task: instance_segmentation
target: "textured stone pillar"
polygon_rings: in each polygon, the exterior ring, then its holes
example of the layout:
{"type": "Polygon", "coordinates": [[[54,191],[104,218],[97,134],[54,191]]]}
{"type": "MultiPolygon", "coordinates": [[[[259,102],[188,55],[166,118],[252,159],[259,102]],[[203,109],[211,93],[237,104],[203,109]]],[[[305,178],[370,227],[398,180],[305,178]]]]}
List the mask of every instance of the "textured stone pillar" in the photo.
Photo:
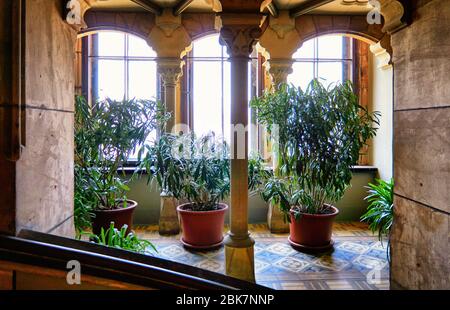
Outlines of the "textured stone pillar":
{"type": "MultiPolygon", "coordinates": [[[[295,20],[290,17],[288,11],[282,10],[277,18],[270,17],[269,22],[269,26],[261,37],[259,44],[265,49],[269,56],[264,65],[271,78],[273,89],[277,89],[280,84],[287,82],[287,77],[292,71],[292,66],[293,62],[292,57],[293,53],[301,46],[301,40],[295,28],[295,20]]],[[[269,228],[272,233],[289,233],[289,224],[284,221],[284,215],[280,210],[278,205],[270,203],[268,211],[267,222],[269,228]]],[[[277,154],[273,154],[273,167],[276,173],[277,163],[277,154]]]]}
{"type": "Polygon", "coordinates": [[[290,58],[282,58],[274,59],[270,58],[272,59],[266,61],[266,68],[267,68],[272,80],[272,85],[275,87],[283,83],[287,83],[287,76],[293,72],[292,65],[294,61],[290,58]]]}
{"type": "MultiPolygon", "coordinates": [[[[225,239],[226,274],[238,278],[250,281],[255,281],[254,264],[254,241],[250,236],[248,230],[248,178],[247,133],[245,133],[245,151],[238,149],[239,138],[232,138],[231,181],[231,188],[230,231],[225,239]],[[242,153],[244,158],[238,158],[242,153]]],[[[225,15],[221,16],[223,25],[220,34],[221,43],[227,46],[231,65],[231,96],[232,100],[231,111],[231,125],[240,126],[246,127],[248,123],[248,95],[247,86],[249,57],[255,41],[260,35],[259,21],[260,17],[256,15],[225,15]]]]}
{"type": "MultiPolygon", "coordinates": [[[[188,33],[184,27],[181,20],[181,15],[175,16],[172,13],[172,8],[166,8],[161,15],[155,16],[155,25],[152,29],[147,40],[149,45],[155,50],[158,56],[157,65],[157,69],[162,79],[164,90],[165,105],[168,112],[172,114],[171,118],[167,123],[166,131],[171,132],[176,122],[180,117],[176,113],[181,110],[177,106],[180,102],[177,97],[177,84],[182,74],[183,61],[181,59],[182,56],[191,45],[191,39],[188,33]]],[[[160,234],[177,234],[180,229],[176,209],[177,203],[175,199],[162,193],[161,198],[159,228],[160,234]]]]}
{"type": "Polygon", "coordinates": [[[171,113],[172,117],[170,119],[167,123],[166,131],[170,132],[175,124],[175,114],[177,101],[176,94],[176,87],[179,80],[182,74],[182,68],[183,62],[178,58],[159,58],[157,62],[158,71],[163,81],[165,105],[167,111],[171,113]]]}
{"type": "Polygon", "coordinates": [[[172,196],[168,195],[163,192],[160,196],[161,200],[160,207],[159,230],[160,235],[175,235],[180,232],[180,228],[178,216],[176,209],[178,203],[176,199],[172,196]]]}

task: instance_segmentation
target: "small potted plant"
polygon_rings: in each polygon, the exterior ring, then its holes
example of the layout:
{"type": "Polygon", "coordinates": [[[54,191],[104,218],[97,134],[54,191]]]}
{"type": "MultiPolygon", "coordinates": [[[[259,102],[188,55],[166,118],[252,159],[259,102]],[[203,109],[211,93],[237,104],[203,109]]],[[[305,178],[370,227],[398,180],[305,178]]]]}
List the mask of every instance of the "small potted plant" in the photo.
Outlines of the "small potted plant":
{"type": "Polygon", "coordinates": [[[253,100],[251,104],[256,109],[259,121],[271,129],[275,124],[279,126],[278,164],[274,176],[269,179],[262,190],[262,195],[265,200],[278,204],[290,225],[289,243],[296,248],[307,250],[324,250],[332,247],[332,224],[339,211],[333,205],[341,199],[352,178],[351,166],[356,164],[362,148],[368,139],[374,136],[376,131],[374,124],[378,124],[378,112],[370,113],[360,105],[350,82],[339,84],[326,88],[317,80],[313,80],[305,90],[288,85],[283,85],[275,92],[266,94],[253,100]]]}
{"type": "Polygon", "coordinates": [[[117,101],[109,99],[95,103],[91,108],[83,97],[76,97],[75,128],[75,156],[74,160],[75,178],[75,210],[77,230],[83,229],[79,225],[85,226],[91,219],[93,234],[99,234],[102,228],[106,231],[110,226],[111,221],[115,223],[115,227],[120,228],[124,225],[131,228],[133,212],[137,205],[135,201],[126,198],[126,193],[129,189],[125,181],[117,174],[134,150],[142,145],[151,131],[157,129],[160,119],[166,117],[166,113],[159,102],[148,100],[127,100],[117,101]]]}
{"type": "MultiPolygon", "coordinates": [[[[182,231],[181,242],[187,247],[193,249],[208,249],[220,246],[223,240],[224,219],[228,206],[222,202],[230,193],[230,165],[229,148],[225,141],[216,139],[212,133],[197,139],[193,133],[184,135],[179,136],[168,134],[162,135],[160,142],[155,144],[154,151],[149,149],[142,162],[149,174],[150,179],[156,178],[161,188],[175,197],[181,203],[177,208],[181,223],[182,231]]],[[[249,162],[249,188],[254,189],[262,183],[262,178],[268,173],[262,166],[260,157],[254,157],[249,162]]]]}

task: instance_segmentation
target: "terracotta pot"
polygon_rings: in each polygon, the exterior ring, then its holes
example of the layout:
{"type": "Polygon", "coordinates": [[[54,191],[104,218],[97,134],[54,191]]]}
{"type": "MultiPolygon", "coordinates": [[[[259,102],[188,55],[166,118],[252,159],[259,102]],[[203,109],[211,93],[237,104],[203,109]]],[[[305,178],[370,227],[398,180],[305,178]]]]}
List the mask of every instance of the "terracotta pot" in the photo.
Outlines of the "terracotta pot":
{"type": "Polygon", "coordinates": [[[339,212],[339,211],[335,206],[329,206],[334,211],[329,214],[311,214],[301,213],[301,217],[297,220],[295,219],[293,210],[290,211],[290,217],[291,221],[290,226],[290,232],[289,241],[294,247],[301,248],[308,250],[322,250],[329,249],[333,244],[331,237],[332,237],[332,227],[335,218],[339,212]]]}
{"type": "Polygon", "coordinates": [[[184,245],[190,248],[197,249],[205,249],[217,247],[221,245],[223,240],[224,218],[228,206],[220,202],[218,210],[208,211],[194,211],[188,210],[191,204],[190,202],[177,206],[177,210],[180,217],[182,229],[182,235],[181,240],[184,245]]]}
{"type": "Polygon", "coordinates": [[[121,229],[124,224],[128,225],[127,233],[131,232],[133,213],[137,205],[137,202],[132,200],[127,200],[127,207],[123,208],[123,201],[120,205],[119,204],[120,208],[109,210],[94,210],[95,217],[92,224],[93,228],[93,233],[97,235],[101,233],[101,228],[103,227],[105,231],[110,227],[110,223],[114,221],[114,227],[120,229],[121,229]]]}

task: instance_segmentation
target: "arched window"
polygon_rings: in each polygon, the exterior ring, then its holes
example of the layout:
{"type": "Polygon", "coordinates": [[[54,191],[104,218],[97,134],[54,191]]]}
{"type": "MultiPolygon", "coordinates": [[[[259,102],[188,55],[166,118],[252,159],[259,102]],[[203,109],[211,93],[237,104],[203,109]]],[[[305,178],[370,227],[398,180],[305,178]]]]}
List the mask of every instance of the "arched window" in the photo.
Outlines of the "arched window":
{"type": "MultiPolygon", "coordinates": [[[[125,99],[150,99],[154,100],[158,97],[159,81],[157,75],[156,54],[154,50],[148,45],[146,41],[136,36],[122,32],[110,31],[104,31],[82,38],[83,70],[82,93],[91,102],[108,98],[119,101],[125,99]]],[[[147,141],[153,141],[156,137],[155,131],[148,136],[147,141]]],[[[130,157],[130,162],[137,159],[137,149],[130,157]]]]}
{"type": "MultiPolygon", "coordinates": [[[[192,102],[191,111],[193,116],[192,120],[193,124],[192,128],[197,135],[203,135],[213,131],[216,136],[223,137],[228,143],[230,140],[230,119],[232,98],[230,97],[231,91],[230,86],[231,78],[230,65],[226,48],[219,43],[219,35],[215,34],[200,38],[194,41],[192,45],[192,50],[187,57],[188,69],[188,78],[191,82],[189,89],[191,93],[190,96],[192,102]]],[[[256,51],[254,51],[248,64],[248,98],[249,100],[258,94],[258,69],[260,66],[256,51]]],[[[250,109],[248,113],[249,117],[248,123],[249,127],[248,135],[249,139],[249,152],[253,151],[257,151],[257,133],[254,116],[253,118],[250,109]],[[249,126],[253,123],[255,126],[249,126]]]]}
{"type": "Polygon", "coordinates": [[[94,37],[93,48],[91,48],[90,58],[93,63],[93,70],[97,69],[97,85],[92,85],[97,88],[93,90],[100,100],[108,97],[116,100],[136,98],[139,99],[155,99],[157,95],[157,82],[156,53],[148,45],[145,40],[130,34],[118,32],[100,32],[94,37]]]}
{"type": "Polygon", "coordinates": [[[326,86],[332,83],[341,82],[347,80],[353,80],[352,75],[353,49],[353,39],[338,35],[327,35],[314,38],[307,41],[295,52],[293,56],[294,62],[293,67],[293,71],[288,77],[288,82],[305,89],[309,83],[314,78],[319,78],[326,86]]]}

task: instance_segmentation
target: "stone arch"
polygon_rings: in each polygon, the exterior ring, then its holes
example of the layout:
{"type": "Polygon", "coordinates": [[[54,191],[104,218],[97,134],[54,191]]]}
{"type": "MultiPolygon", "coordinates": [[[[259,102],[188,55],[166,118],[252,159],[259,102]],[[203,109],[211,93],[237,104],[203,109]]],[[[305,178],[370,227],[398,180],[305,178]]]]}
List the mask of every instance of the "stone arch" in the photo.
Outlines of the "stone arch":
{"type": "Polygon", "coordinates": [[[300,38],[297,48],[300,48],[303,42],[316,37],[329,34],[339,34],[353,37],[371,44],[378,43],[392,56],[392,50],[390,44],[390,35],[384,32],[382,24],[369,24],[366,19],[366,16],[321,15],[303,15],[295,19],[295,27],[300,38]]]}
{"type": "Polygon", "coordinates": [[[97,11],[89,11],[84,15],[84,19],[87,26],[86,28],[79,31],[78,36],[81,37],[95,32],[109,30],[121,31],[135,35],[143,39],[147,40],[150,32],[155,25],[155,19],[154,15],[147,13],[124,12],[124,13],[107,12],[97,11]]]}

